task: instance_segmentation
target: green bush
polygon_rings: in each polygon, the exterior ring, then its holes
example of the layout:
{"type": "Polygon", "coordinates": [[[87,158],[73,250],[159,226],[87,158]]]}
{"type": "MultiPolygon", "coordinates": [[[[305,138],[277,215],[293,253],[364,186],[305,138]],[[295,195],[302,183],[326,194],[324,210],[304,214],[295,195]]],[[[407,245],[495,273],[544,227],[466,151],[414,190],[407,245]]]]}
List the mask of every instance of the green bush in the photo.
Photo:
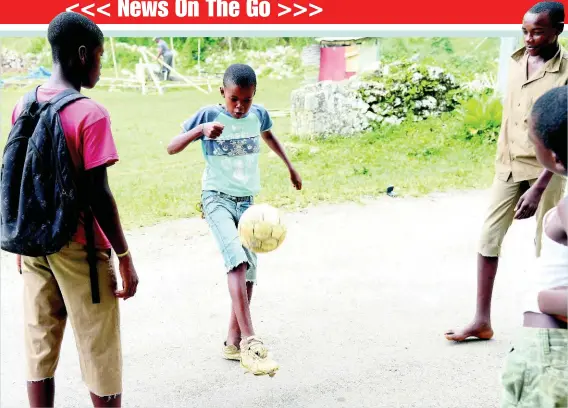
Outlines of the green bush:
{"type": "Polygon", "coordinates": [[[464,137],[469,140],[473,139],[477,139],[483,142],[495,143],[499,135],[502,117],[502,102],[498,97],[486,94],[480,94],[464,102],[459,110],[461,121],[462,119],[464,130],[464,137]]]}
{"type": "Polygon", "coordinates": [[[30,43],[30,45],[27,51],[28,53],[35,54],[39,54],[49,49],[48,43],[46,39],[39,37],[41,38],[33,38],[30,43]]]}
{"type": "Polygon", "coordinates": [[[437,116],[443,112],[451,111],[458,107],[466,91],[455,79],[452,75],[445,72],[442,68],[424,65],[408,60],[401,60],[388,65],[374,72],[363,76],[359,91],[362,100],[370,106],[370,111],[366,116],[376,124],[399,124],[403,121],[410,118],[415,121],[437,116]]]}

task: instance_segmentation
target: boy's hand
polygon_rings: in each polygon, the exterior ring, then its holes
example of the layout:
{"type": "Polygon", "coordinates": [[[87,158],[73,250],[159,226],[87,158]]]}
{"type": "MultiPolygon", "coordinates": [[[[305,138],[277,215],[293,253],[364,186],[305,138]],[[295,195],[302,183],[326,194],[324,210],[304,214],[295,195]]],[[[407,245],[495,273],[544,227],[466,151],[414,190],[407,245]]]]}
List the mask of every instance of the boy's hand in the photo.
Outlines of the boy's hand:
{"type": "Polygon", "coordinates": [[[292,182],[292,183],[297,190],[301,190],[302,188],[302,181],[300,176],[298,172],[292,167],[291,169],[290,167],[290,178],[292,182]]]}
{"type": "Polygon", "coordinates": [[[543,192],[542,190],[531,187],[522,195],[517,204],[515,208],[515,214],[514,218],[518,220],[532,217],[536,212],[543,192]]]}
{"type": "Polygon", "coordinates": [[[17,254],[19,255],[16,255],[16,259],[17,267],[18,272],[21,273],[22,271],[22,266],[21,255],[17,254]]]}
{"type": "Polygon", "coordinates": [[[139,281],[138,276],[134,267],[131,255],[129,254],[119,259],[119,268],[120,274],[122,279],[123,289],[119,291],[115,291],[115,295],[119,298],[123,298],[125,300],[135,295],[137,290],[137,286],[139,281]]]}
{"type": "Polygon", "coordinates": [[[224,128],[224,125],[218,122],[211,122],[203,125],[203,134],[207,137],[211,139],[215,139],[219,137],[222,133],[224,128]]]}

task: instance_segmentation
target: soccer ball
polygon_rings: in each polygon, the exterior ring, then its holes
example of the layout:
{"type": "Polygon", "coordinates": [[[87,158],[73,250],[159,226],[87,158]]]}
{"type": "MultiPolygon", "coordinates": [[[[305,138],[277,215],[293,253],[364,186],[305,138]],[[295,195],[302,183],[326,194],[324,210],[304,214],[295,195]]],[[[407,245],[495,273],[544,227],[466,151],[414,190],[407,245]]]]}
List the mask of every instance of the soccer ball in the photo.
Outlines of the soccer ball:
{"type": "Polygon", "coordinates": [[[273,251],[281,245],[285,238],[287,230],[285,225],[281,221],[279,211],[275,208],[267,204],[256,204],[248,208],[241,217],[238,224],[238,232],[242,245],[254,252],[261,253],[265,253],[273,251]]]}

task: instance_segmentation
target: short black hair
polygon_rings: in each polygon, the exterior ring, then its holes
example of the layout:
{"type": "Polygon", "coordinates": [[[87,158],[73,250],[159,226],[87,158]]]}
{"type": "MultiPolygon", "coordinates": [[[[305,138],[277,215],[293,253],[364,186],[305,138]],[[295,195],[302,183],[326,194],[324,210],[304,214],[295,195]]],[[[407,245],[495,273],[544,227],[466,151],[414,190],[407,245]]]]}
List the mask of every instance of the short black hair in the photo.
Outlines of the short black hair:
{"type": "Polygon", "coordinates": [[[256,87],[257,83],[257,80],[255,72],[251,67],[245,64],[231,64],[227,69],[224,74],[223,81],[223,86],[226,87],[230,85],[235,85],[241,88],[248,88],[252,86],[256,87]]]}
{"type": "Polygon", "coordinates": [[[89,52],[104,43],[104,35],[98,26],[88,18],[80,14],[72,12],[64,12],[57,15],[49,24],[47,33],[47,37],[52,49],[52,57],[54,62],[60,62],[69,60],[77,51],[82,46],[86,46],[89,52]]]}
{"type": "Polygon", "coordinates": [[[559,2],[539,2],[531,8],[528,12],[532,14],[536,14],[547,13],[549,17],[552,24],[555,25],[564,23],[565,15],[564,5],[559,2]]]}
{"type": "Polygon", "coordinates": [[[531,116],[533,123],[533,128],[536,135],[547,149],[552,150],[565,168],[568,168],[568,131],[567,127],[568,111],[568,86],[561,86],[550,90],[543,94],[534,104],[531,112],[531,116]]]}

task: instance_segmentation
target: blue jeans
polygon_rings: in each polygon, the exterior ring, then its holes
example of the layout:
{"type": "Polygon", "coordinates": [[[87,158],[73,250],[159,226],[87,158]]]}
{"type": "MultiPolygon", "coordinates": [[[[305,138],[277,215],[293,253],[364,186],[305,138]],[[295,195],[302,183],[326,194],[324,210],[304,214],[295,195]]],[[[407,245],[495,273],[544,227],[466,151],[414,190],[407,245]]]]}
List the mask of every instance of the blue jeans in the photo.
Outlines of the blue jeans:
{"type": "Polygon", "coordinates": [[[240,241],[237,228],[241,215],[253,204],[253,197],[234,197],[220,192],[207,190],[202,192],[202,207],[203,213],[223,257],[227,273],[231,271],[243,263],[247,263],[246,281],[256,283],[257,259],[256,254],[244,247],[240,241]]]}

